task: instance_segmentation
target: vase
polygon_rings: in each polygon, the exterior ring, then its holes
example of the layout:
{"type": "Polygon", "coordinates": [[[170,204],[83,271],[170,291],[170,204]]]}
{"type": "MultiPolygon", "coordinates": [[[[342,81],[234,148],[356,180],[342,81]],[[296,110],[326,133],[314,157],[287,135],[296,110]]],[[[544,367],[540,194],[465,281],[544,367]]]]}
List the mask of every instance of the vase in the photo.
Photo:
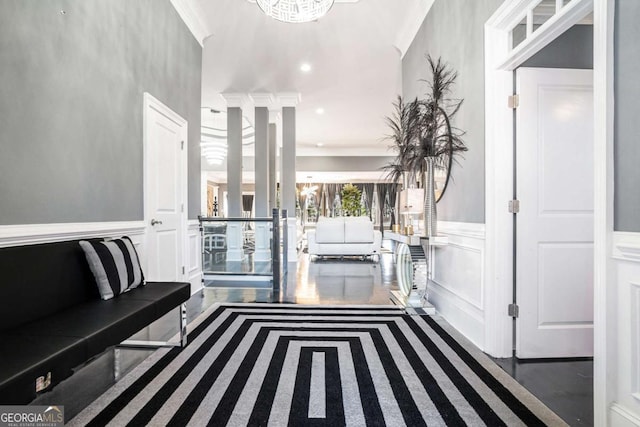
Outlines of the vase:
{"type": "Polygon", "coordinates": [[[437,235],[437,214],[435,194],[434,169],[435,167],[435,158],[429,156],[425,158],[426,165],[424,182],[425,181],[424,213],[424,225],[425,235],[429,237],[437,235]]]}

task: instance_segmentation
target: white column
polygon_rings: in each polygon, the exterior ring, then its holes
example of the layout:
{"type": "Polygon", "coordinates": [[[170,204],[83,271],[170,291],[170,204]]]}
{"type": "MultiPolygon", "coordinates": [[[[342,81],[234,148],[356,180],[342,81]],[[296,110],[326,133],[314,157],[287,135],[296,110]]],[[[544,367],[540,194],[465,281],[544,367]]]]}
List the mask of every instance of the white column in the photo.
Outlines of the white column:
{"type": "Polygon", "coordinates": [[[278,148],[277,129],[278,125],[277,124],[280,118],[279,111],[271,110],[269,112],[268,148],[269,180],[269,194],[268,198],[269,210],[269,215],[271,215],[272,210],[277,207],[277,181],[278,167],[277,156],[278,148]]]}
{"type": "MultiPolygon", "coordinates": [[[[253,102],[255,109],[254,123],[255,135],[255,151],[254,155],[255,167],[255,213],[256,217],[269,217],[269,159],[268,152],[269,112],[268,108],[272,105],[274,100],[272,95],[268,93],[255,93],[249,95],[253,102]]],[[[270,223],[264,222],[259,222],[255,224],[255,249],[254,260],[257,262],[267,262],[271,260],[270,238],[270,223]]]]}
{"type": "Polygon", "coordinates": [[[282,167],[280,176],[281,188],[281,208],[288,210],[288,256],[289,262],[297,262],[297,230],[295,210],[296,206],[296,113],[295,108],[301,100],[300,93],[284,93],[279,95],[278,99],[282,108],[282,167]]]}
{"type": "MultiPolygon", "coordinates": [[[[227,102],[227,200],[228,205],[227,210],[229,217],[242,217],[242,134],[243,124],[242,107],[246,99],[243,94],[221,94],[227,102]]],[[[244,257],[242,227],[242,222],[228,222],[226,235],[227,239],[227,262],[233,262],[242,261],[244,257]]]]}

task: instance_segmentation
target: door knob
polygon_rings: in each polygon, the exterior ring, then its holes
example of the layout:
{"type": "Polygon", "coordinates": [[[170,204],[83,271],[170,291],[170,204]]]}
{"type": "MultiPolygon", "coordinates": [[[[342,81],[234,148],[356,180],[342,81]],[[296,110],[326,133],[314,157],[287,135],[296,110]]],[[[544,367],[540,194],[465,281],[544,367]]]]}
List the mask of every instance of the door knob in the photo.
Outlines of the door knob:
{"type": "Polygon", "coordinates": [[[159,225],[163,224],[162,223],[162,221],[154,219],[152,219],[150,223],[151,223],[152,226],[159,225]]]}

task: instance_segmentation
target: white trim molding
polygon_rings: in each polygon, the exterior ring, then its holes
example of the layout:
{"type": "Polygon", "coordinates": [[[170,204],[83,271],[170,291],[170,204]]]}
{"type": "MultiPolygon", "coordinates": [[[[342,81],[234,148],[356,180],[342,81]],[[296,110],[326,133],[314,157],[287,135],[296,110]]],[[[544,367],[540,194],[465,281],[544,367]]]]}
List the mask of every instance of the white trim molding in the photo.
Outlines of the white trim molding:
{"type": "Polygon", "coordinates": [[[485,350],[486,342],[485,305],[487,301],[484,270],[485,266],[485,224],[471,223],[449,222],[438,221],[439,234],[448,237],[447,245],[432,247],[431,278],[429,285],[429,300],[435,307],[438,313],[467,338],[481,349],[485,350]]]}
{"type": "Polygon", "coordinates": [[[131,236],[136,235],[144,235],[146,228],[144,221],[120,221],[116,222],[97,222],[75,223],[36,224],[14,225],[8,225],[0,226],[0,247],[4,247],[37,244],[79,239],[113,237],[125,235],[131,236]]]}
{"type": "Polygon", "coordinates": [[[170,0],[172,5],[201,47],[204,45],[204,40],[212,34],[207,25],[205,20],[200,18],[204,16],[204,12],[197,1],[183,0],[170,0]]]}
{"type": "Polygon", "coordinates": [[[611,427],[640,427],[640,419],[637,415],[630,411],[625,407],[617,403],[613,403],[610,408],[611,414],[611,427]]]}
{"type": "Polygon", "coordinates": [[[202,255],[200,224],[198,220],[189,220],[188,224],[186,244],[186,264],[188,280],[191,285],[191,293],[192,295],[199,291],[203,288],[202,255]]]}
{"type": "Polygon", "coordinates": [[[634,262],[640,262],[640,233],[622,232],[614,232],[613,234],[612,255],[615,259],[634,262]]]}

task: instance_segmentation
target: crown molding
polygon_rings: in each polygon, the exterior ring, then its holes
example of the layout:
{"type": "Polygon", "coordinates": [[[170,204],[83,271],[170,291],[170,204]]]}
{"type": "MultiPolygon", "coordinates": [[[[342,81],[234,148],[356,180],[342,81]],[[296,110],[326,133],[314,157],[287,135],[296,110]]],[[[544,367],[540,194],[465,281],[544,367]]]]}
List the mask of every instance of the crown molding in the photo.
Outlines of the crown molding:
{"type": "Polygon", "coordinates": [[[188,0],[170,0],[173,6],[198,43],[203,47],[204,39],[211,35],[211,32],[202,18],[204,16],[204,12],[196,2],[188,0]]]}
{"type": "Polygon", "coordinates": [[[277,123],[280,121],[281,117],[281,113],[279,109],[275,109],[270,108],[269,111],[269,123],[277,123]]]}
{"type": "Polygon", "coordinates": [[[272,93],[249,93],[249,98],[253,103],[255,107],[265,107],[267,108],[272,107],[275,102],[275,99],[272,93]]]}
{"type": "Polygon", "coordinates": [[[281,107],[296,107],[301,101],[301,94],[297,92],[292,92],[290,93],[279,93],[277,97],[279,103],[281,107]]]}
{"type": "Polygon", "coordinates": [[[419,0],[419,1],[412,12],[407,14],[405,22],[396,39],[395,46],[399,51],[401,59],[404,57],[416,36],[435,0],[419,0]]]}
{"type": "Polygon", "coordinates": [[[242,108],[246,104],[248,99],[246,94],[242,93],[223,93],[219,95],[226,101],[226,103],[228,108],[242,108]]]}

